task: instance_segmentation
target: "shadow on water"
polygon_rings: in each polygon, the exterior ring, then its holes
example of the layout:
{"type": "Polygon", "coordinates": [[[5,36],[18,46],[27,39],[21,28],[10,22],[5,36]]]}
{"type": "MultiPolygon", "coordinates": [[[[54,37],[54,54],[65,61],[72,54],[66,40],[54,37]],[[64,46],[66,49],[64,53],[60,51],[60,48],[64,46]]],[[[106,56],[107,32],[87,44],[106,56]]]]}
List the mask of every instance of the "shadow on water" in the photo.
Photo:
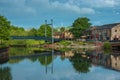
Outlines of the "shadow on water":
{"type": "Polygon", "coordinates": [[[0,65],[0,80],[12,80],[11,69],[8,67],[2,67],[2,65],[0,65]]]}
{"type": "Polygon", "coordinates": [[[9,61],[9,57],[8,50],[3,50],[5,51],[1,51],[0,54],[0,80],[12,80],[11,69],[8,67],[4,67],[3,65],[9,61]]]}

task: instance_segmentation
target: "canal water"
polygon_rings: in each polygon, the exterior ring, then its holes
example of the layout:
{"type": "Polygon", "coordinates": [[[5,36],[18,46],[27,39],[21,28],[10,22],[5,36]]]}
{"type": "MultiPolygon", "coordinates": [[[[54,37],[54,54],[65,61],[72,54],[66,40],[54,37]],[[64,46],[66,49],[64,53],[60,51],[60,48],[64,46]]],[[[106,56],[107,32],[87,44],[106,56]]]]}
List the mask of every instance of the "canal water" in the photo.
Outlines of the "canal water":
{"type": "Polygon", "coordinates": [[[43,49],[39,48],[41,49],[31,48],[32,49],[21,48],[10,48],[9,51],[4,52],[0,53],[0,80],[120,80],[120,53],[116,51],[114,52],[105,53],[103,50],[99,49],[92,50],[82,49],[75,50],[73,49],[66,49],[56,50],[48,49],[50,50],[43,49]]]}

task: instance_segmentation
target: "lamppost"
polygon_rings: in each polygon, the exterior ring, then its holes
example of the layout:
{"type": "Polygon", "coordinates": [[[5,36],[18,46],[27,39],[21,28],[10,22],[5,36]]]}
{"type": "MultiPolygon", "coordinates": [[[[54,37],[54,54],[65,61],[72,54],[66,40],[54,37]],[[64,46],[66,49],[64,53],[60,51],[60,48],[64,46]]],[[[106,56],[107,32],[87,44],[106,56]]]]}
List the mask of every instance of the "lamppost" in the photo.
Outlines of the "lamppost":
{"type": "MultiPolygon", "coordinates": [[[[51,26],[52,31],[51,29],[52,34],[51,32],[52,38],[52,45],[54,43],[53,32],[53,19],[51,19],[51,23],[49,24],[48,24],[46,19],[45,21],[45,25],[51,25],[51,26]]],[[[46,26],[45,29],[45,38],[47,36],[46,33],[46,26]]]]}
{"type": "Polygon", "coordinates": [[[46,36],[46,32],[47,20],[45,20],[45,38],[46,36]]]}
{"type": "MultiPolygon", "coordinates": [[[[52,70],[51,72],[53,73],[53,65],[54,53],[53,45],[54,41],[53,34],[54,33],[53,30],[53,19],[51,19],[51,22],[52,23],[48,24],[46,19],[45,21],[45,25],[51,25],[51,27],[52,31],[51,29],[52,34],[51,32],[52,42],[52,68],[51,66],[52,70]]],[[[46,26],[45,29],[45,38],[47,36],[46,33],[46,26]]],[[[47,65],[46,67],[46,74],[47,72],[47,65]]],[[[46,58],[45,61],[47,61],[46,58]]]]}

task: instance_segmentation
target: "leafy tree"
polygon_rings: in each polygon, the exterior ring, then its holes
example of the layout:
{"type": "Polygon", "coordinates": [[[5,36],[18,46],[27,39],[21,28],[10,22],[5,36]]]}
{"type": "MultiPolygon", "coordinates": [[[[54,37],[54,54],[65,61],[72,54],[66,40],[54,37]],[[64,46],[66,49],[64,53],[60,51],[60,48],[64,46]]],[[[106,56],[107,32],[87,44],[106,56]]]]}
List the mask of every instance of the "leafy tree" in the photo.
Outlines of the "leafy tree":
{"type": "Polygon", "coordinates": [[[88,28],[90,27],[91,23],[90,23],[88,18],[84,17],[76,19],[72,25],[72,28],[70,30],[73,34],[75,38],[78,38],[85,33],[82,33],[88,28]]]}
{"type": "Polygon", "coordinates": [[[52,30],[52,28],[48,25],[41,25],[39,29],[38,30],[38,36],[45,36],[45,28],[46,30],[46,36],[49,37],[53,37],[51,36],[52,30]]]}
{"type": "Polygon", "coordinates": [[[6,18],[5,17],[0,15],[0,38],[4,40],[8,40],[10,35],[9,31],[10,29],[10,21],[6,20],[8,19],[6,18]]]}
{"type": "Polygon", "coordinates": [[[28,32],[27,34],[27,30],[26,32],[23,27],[20,27],[14,26],[12,24],[10,32],[10,36],[27,36],[28,32]]]}
{"type": "Polygon", "coordinates": [[[62,26],[60,29],[60,32],[64,32],[65,30],[64,26],[63,28],[62,26]]]}
{"type": "Polygon", "coordinates": [[[33,28],[31,29],[30,30],[28,33],[28,36],[37,36],[37,30],[35,28],[33,28]]]}

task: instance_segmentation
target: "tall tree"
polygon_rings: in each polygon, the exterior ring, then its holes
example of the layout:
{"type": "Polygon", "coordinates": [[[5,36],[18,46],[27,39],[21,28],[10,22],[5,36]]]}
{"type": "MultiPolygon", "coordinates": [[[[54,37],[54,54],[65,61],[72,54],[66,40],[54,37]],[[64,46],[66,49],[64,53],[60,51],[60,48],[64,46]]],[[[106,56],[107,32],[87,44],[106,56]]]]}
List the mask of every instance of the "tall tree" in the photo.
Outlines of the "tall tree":
{"type": "Polygon", "coordinates": [[[8,19],[6,18],[5,17],[0,15],[0,39],[6,40],[9,39],[10,33],[9,34],[10,26],[10,21],[6,20],[8,19]]]}
{"type": "Polygon", "coordinates": [[[63,28],[62,26],[60,29],[60,32],[64,32],[65,30],[64,26],[63,28]]]}
{"type": "Polygon", "coordinates": [[[51,36],[52,34],[52,28],[48,25],[41,25],[39,29],[38,30],[38,36],[45,36],[45,32],[46,32],[46,36],[49,37],[53,37],[51,36]]]}
{"type": "Polygon", "coordinates": [[[20,27],[14,26],[12,24],[10,32],[10,36],[27,36],[28,32],[27,34],[27,30],[26,32],[23,27],[20,27]]]}
{"type": "Polygon", "coordinates": [[[88,18],[84,17],[80,18],[77,18],[72,25],[72,28],[70,30],[73,34],[75,38],[80,38],[80,35],[81,37],[84,33],[83,32],[92,25],[90,24],[92,23],[90,23],[88,18]]]}
{"type": "Polygon", "coordinates": [[[31,29],[30,30],[28,33],[28,36],[37,36],[37,30],[35,28],[33,28],[31,29]]]}

